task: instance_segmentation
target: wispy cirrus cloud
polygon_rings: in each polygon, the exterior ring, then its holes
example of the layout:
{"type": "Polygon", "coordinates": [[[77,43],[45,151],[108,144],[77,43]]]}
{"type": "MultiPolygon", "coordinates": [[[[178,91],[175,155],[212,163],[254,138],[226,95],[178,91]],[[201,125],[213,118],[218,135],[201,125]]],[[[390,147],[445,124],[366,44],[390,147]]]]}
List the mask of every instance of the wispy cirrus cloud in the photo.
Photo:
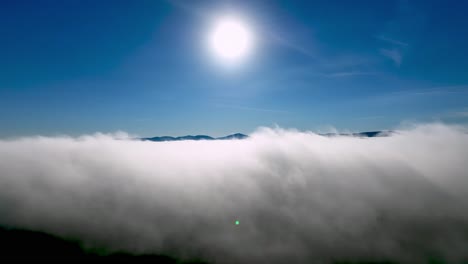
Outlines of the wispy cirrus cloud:
{"type": "Polygon", "coordinates": [[[288,49],[303,55],[312,59],[316,59],[320,58],[318,51],[314,48],[312,48],[312,45],[303,45],[298,42],[300,41],[293,41],[291,37],[286,36],[273,31],[268,31],[266,32],[266,36],[273,42],[282,46],[288,49]]]}
{"type": "Polygon", "coordinates": [[[372,120],[385,118],[385,116],[381,115],[376,115],[372,116],[363,116],[355,118],[357,120],[372,120]]]}
{"type": "Polygon", "coordinates": [[[396,66],[400,66],[402,62],[403,56],[402,52],[398,49],[394,48],[390,49],[388,49],[383,48],[379,50],[382,55],[388,58],[393,61],[396,66]]]}
{"type": "Polygon", "coordinates": [[[377,72],[355,71],[344,71],[342,72],[336,72],[332,73],[324,74],[325,77],[329,77],[333,78],[334,77],[338,78],[345,77],[366,76],[373,76],[381,74],[377,72]]]}
{"type": "Polygon", "coordinates": [[[385,96],[387,96],[391,97],[396,96],[423,96],[434,95],[451,94],[455,94],[468,93],[468,85],[454,85],[452,86],[442,86],[425,88],[417,89],[413,89],[395,92],[390,93],[385,96]]]}
{"type": "Polygon", "coordinates": [[[408,43],[392,38],[388,37],[384,35],[380,35],[376,37],[378,39],[389,45],[391,47],[386,48],[382,48],[379,50],[380,54],[389,59],[393,61],[395,65],[399,67],[401,64],[403,59],[403,55],[405,50],[409,45],[408,43]]]}
{"type": "Polygon", "coordinates": [[[410,1],[394,1],[396,11],[394,17],[388,20],[380,33],[374,37],[380,41],[379,48],[379,53],[392,61],[397,67],[401,66],[404,57],[409,51],[409,47],[411,46],[411,42],[418,36],[424,22],[424,15],[414,2],[410,1]]]}
{"type": "Polygon", "coordinates": [[[396,45],[400,46],[405,47],[409,46],[409,44],[405,42],[388,37],[383,35],[380,35],[376,37],[378,39],[385,42],[396,45]]]}
{"type": "Polygon", "coordinates": [[[216,104],[215,106],[217,107],[235,109],[244,110],[261,112],[280,113],[289,113],[289,111],[275,109],[263,108],[253,107],[242,105],[224,104],[216,104]]]}

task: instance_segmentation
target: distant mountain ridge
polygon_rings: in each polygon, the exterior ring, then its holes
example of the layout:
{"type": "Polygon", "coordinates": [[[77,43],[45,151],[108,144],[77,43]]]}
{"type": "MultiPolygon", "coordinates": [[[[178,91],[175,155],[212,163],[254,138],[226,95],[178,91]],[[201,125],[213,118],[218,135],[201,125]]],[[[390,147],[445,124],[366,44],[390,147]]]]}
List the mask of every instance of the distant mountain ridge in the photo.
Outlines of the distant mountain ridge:
{"type": "Polygon", "coordinates": [[[244,139],[248,137],[247,135],[239,133],[235,133],[235,134],[228,135],[223,137],[217,137],[217,138],[205,135],[190,135],[177,137],[167,136],[159,136],[161,137],[155,136],[157,137],[142,138],[143,141],[152,141],[157,142],[172,141],[193,140],[227,140],[240,139],[244,139]]]}
{"type": "Polygon", "coordinates": [[[323,133],[318,135],[327,136],[344,136],[363,137],[385,137],[389,136],[394,132],[392,131],[371,131],[367,132],[349,133],[323,133]]]}
{"type": "MultiPolygon", "coordinates": [[[[250,136],[240,133],[233,134],[221,137],[213,137],[206,135],[189,135],[176,137],[168,136],[159,136],[153,137],[141,138],[141,140],[146,141],[163,142],[168,141],[172,141],[195,140],[231,140],[238,139],[236,140],[245,139],[250,136]]],[[[365,137],[382,137],[389,136],[393,131],[369,131],[371,132],[347,133],[331,133],[319,134],[319,135],[332,137],[335,136],[342,136],[365,137]]]]}

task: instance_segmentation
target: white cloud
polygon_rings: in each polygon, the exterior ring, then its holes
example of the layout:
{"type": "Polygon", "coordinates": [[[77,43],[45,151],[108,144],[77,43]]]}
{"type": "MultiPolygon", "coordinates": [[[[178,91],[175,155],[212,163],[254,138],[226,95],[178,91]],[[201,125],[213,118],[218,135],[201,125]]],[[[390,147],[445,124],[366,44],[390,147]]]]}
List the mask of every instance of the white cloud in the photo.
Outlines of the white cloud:
{"type": "Polygon", "coordinates": [[[401,46],[403,47],[407,47],[409,44],[405,42],[402,42],[402,41],[391,38],[381,35],[376,37],[378,38],[378,39],[389,43],[395,45],[401,46]]]}
{"type": "Polygon", "coordinates": [[[467,258],[468,198],[468,136],[466,128],[434,124],[407,128],[390,137],[375,138],[323,137],[312,133],[278,129],[260,129],[247,140],[221,141],[140,142],[100,134],[78,138],[58,137],[35,137],[0,141],[0,225],[46,231],[61,236],[80,238],[87,246],[103,246],[115,250],[154,253],[174,252],[184,256],[198,256],[221,263],[328,263],[333,260],[388,259],[411,263],[422,263],[431,253],[452,260],[467,258]],[[240,220],[239,226],[234,225],[234,220],[240,220]]]}
{"type": "Polygon", "coordinates": [[[402,62],[402,53],[397,49],[380,49],[380,53],[384,56],[390,59],[394,62],[396,66],[400,66],[402,62]]]}

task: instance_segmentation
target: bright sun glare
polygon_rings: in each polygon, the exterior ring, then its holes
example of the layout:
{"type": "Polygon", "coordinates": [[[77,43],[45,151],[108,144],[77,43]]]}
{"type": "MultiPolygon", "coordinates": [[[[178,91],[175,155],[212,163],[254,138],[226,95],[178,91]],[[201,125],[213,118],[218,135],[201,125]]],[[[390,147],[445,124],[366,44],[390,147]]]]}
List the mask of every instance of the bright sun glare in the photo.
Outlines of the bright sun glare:
{"type": "Polygon", "coordinates": [[[246,57],[252,48],[253,42],[252,34],[247,25],[240,20],[232,17],[227,17],[219,20],[215,25],[211,33],[209,41],[210,48],[215,55],[224,62],[236,62],[246,57]]]}

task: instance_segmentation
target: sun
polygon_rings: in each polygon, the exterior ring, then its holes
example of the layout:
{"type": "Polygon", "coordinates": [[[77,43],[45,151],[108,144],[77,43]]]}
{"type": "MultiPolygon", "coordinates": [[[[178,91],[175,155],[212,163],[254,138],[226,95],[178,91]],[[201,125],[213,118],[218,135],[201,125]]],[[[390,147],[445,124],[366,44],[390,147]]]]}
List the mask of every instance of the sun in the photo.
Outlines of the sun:
{"type": "Polygon", "coordinates": [[[209,36],[209,45],[211,50],[217,58],[221,59],[224,62],[237,62],[246,57],[251,51],[253,44],[253,38],[252,33],[248,26],[240,19],[233,17],[225,17],[218,20],[212,30],[209,36]]]}

